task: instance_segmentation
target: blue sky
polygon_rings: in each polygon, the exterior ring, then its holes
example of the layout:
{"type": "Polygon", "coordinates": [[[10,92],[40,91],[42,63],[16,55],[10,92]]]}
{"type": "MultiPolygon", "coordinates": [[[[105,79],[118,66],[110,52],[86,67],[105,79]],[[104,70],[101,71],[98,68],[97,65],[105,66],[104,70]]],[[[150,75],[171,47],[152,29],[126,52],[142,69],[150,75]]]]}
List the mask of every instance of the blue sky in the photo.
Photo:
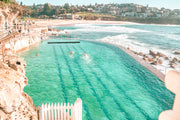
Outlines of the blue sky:
{"type": "Polygon", "coordinates": [[[156,7],[160,8],[163,7],[173,9],[180,9],[180,0],[16,0],[19,2],[23,1],[23,4],[28,5],[32,5],[33,3],[38,4],[43,4],[48,2],[49,3],[55,5],[64,5],[66,3],[72,4],[74,5],[78,5],[76,4],[80,5],[84,4],[85,5],[89,4],[102,3],[134,3],[142,5],[147,5],[147,4],[151,7],[156,7]]]}

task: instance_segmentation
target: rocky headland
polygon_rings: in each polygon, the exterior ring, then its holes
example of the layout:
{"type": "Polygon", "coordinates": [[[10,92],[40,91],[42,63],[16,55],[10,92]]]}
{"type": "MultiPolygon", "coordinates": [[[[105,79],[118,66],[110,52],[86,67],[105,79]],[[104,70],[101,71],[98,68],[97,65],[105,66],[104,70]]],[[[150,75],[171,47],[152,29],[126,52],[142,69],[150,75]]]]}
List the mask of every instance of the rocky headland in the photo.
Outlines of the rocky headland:
{"type": "Polygon", "coordinates": [[[18,26],[13,25],[18,21],[17,17],[22,15],[22,7],[20,6],[16,3],[7,4],[3,2],[0,2],[0,24],[1,28],[0,33],[0,119],[7,120],[37,120],[38,116],[36,108],[33,103],[33,101],[30,96],[26,94],[23,90],[26,85],[28,84],[28,80],[25,75],[25,70],[26,64],[24,60],[16,55],[16,53],[25,49],[29,48],[34,45],[39,43],[43,40],[48,38],[48,37],[46,33],[47,30],[47,26],[40,26],[35,24],[35,22],[31,21],[22,21],[18,22],[18,26]],[[10,34],[14,32],[18,33],[14,35],[13,34],[13,38],[10,34]],[[4,54],[4,60],[2,60],[3,56],[4,54]]]}
{"type": "Polygon", "coordinates": [[[23,92],[24,87],[28,84],[28,81],[25,75],[25,70],[26,64],[23,59],[18,57],[19,56],[14,56],[14,59],[9,59],[7,64],[1,62],[0,65],[0,118],[6,120],[37,120],[38,117],[36,109],[31,98],[27,94],[23,92]]]}

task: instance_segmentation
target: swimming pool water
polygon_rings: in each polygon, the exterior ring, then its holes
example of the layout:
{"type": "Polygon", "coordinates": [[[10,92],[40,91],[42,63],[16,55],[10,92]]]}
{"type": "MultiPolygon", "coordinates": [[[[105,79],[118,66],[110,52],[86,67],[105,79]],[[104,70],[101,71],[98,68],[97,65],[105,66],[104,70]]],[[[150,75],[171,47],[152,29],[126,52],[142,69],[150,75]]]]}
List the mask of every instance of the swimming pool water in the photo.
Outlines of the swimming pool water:
{"type": "Polygon", "coordinates": [[[166,89],[163,83],[155,76],[116,46],[99,43],[83,41],[79,44],[47,44],[47,42],[60,40],[51,38],[47,41],[43,41],[39,47],[35,47],[28,51],[22,52],[21,55],[27,63],[26,74],[29,83],[23,90],[31,96],[35,105],[40,105],[43,103],[57,103],[66,102],[74,103],[77,98],[81,98],[83,102],[83,120],[157,120],[160,113],[165,110],[173,108],[172,107],[174,95],[166,89]],[[69,54],[70,51],[74,51],[74,55],[69,54]],[[83,56],[83,52],[87,54],[87,56],[83,56]],[[37,52],[40,56],[35,56],[37,52]]]}

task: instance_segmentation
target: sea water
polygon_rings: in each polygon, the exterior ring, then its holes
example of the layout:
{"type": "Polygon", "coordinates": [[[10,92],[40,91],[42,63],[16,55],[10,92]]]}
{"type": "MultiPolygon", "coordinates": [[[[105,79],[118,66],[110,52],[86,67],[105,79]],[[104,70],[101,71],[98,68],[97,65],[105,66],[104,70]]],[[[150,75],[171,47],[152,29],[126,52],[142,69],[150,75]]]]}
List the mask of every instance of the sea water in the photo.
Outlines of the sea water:
{"type": "Polygon", "coordinates": [[[147,52],[150,50],[159,51],[169,55],[173,55],[177,57],[180,58],[180,55],[174,55],[174,51],[179,51],[180,53],[180,26],[172,25],[173,26],[167,25],[154,25],[134,24],[129,24],[123,25],[125,24],[119,25],[101,25],[87,24],[89,25],[83,24],[78,24],[73,27],[59,27],[59,29],[62,29],[67,31],[73,34],[74,33],[76,34],[78,38],[97,40],[102,40],[106,39],[123,42],[129,45],[142,51],[146,51],[147,52]]]}
{"type": "Polygon", "coordinates": [[[161,59],[163,61],[161,65],[153,66],[155,67],[163,73],[165,74],[170,70],[175,70],[180,71],[180,62],[177,62],[176,68],[171,68],[170,63],[169,61],[171,61],[175,58],[180,59],[180,26],[176,25],[155,25],[135,24],[125,24],[117,25],[119,24],[110,25],[106,25],[82,24],[78,24],[73,27],[68,27],[60,28],[58,29],[63,29],[73,35],[77,35],[75,37],[82,39],[88,39],[98,41],[107,42],[112,44],[121,45],[132,50],[137,52],[141,52],[145,54],[149,54],[149,50],[151,50],[156,53],[157,52],[159,52],[165,54],[168,58],[169,56],[169,60],[161,59]],[[175,52],[179,53],[179,54],[174,54],[175,52]]]}
{"type": "MultiPolygon", "coordinates": [[[[60,27],[57,29],[64,29],[71,34],[65,36],[61,39],[62,36],[52,37],[48,40],[41,43],[40,46],[32,48],[33,49],[20,53],[27,63],[26,74],[28,78],[28,84],[25,88],[24,91],[32,97],[34,104],[39,106],[43,103],[74,103],[77,98],[81,98],[83,102],[83,120],[157,120],[160,113],[165,110],[172,109],[174,95],[170,91],[166,89],[164,83],[159,80],[159,79],[119,48],[108,44],[85,41],[83,39],[97,40],[120,35],[131,37],[134,41],[142,43],[135,38],[140,34],[148,34],[149,28],[145,25],[138,26],[118,25],[124,29],[122,30],[115,25],[79,25],[71,27],[60,27]],[[79,44],[48,44],[48,42],[55,42],[66,41],[68,40],[63,38],[71,38],[74,40],[76,39],[72,37],[80,38],[81,40],[79,44]],[[74,51],[73,56],[68,52],[74,51]],[[115,31],[109,31],[110,28],[115,31]],[[130,35],[134,33],[134,37],[130,35]],[[39,56],[35,55],[39,52],[39,56]],[[84,52],[86,56],[83,55],[84,52]]],[[[146,42],[141,44],[147,44],[146,42]]]]}

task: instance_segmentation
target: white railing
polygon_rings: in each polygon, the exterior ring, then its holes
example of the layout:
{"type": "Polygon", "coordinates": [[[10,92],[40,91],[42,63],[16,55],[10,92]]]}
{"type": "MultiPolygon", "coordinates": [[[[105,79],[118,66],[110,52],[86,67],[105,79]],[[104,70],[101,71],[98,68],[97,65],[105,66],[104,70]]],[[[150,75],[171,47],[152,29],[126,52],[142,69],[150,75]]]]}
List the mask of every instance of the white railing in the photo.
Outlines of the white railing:
{"type": "Polygon", "coordinates": [[[56,104],[55,102],[54,106],[52,103],[52,105],[48,104],[49,105],[45,104],[42,104],[42,105],[39,110],[39,120],[82,120],[82,100],[78,98],[73,106],[73,104],[70,105],[69,103],[64,103],[64,106],[63,103],[59,104],[60,103],[56,104]]]}

